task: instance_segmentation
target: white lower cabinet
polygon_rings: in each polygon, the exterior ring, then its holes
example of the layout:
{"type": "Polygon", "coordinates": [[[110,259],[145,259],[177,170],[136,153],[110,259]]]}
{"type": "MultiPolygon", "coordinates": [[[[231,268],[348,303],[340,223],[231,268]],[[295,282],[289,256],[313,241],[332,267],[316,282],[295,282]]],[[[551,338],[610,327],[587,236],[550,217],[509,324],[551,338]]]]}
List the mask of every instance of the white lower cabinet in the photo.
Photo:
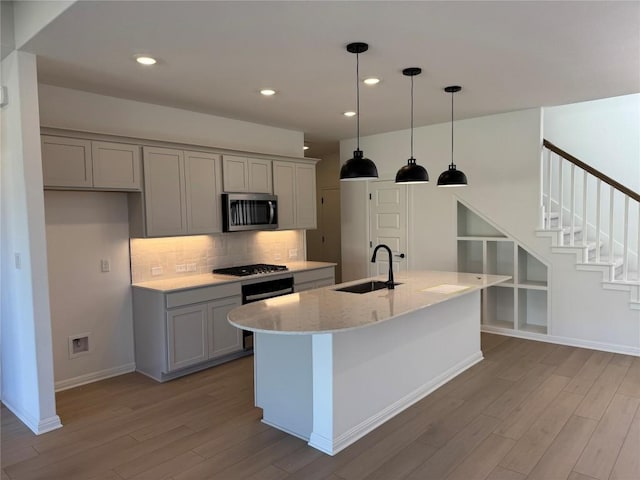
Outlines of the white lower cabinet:
{"type": "Polygon", "coordinates": [[[241,305],[241,297],[231,297],[211,302],[207,304],[208,314],[208,358],[217,358],[235,352],[242,350],[242,331],[228,323],[227,316],[229,311],[241,305]]]}
{"type": "Polygon", "coordinates": [[[300,272],[294,272],[294,292],[300,292],[332,285],[335,285],[335,271],[334,273],[335,266],[300,272]]]}
{"type": "Polygon", "coordinates": [[[226,319],[230,310],[241,305],[241,286],[238,282],[228,284],[189,289],[170,293],[134,287],[133,294],[134,327],[136,370],[159,381],[164,381],[244,355],[242,344],[242,331],[232,326],[226,319]]]}
{"type": "Polygon", "coordinates": [[[168,371],[174,371],[208,360],[207,325],[207,304],[201,304],[188,307],[179,308],[167,311],[167,335],[168,357],[168,371]]]}

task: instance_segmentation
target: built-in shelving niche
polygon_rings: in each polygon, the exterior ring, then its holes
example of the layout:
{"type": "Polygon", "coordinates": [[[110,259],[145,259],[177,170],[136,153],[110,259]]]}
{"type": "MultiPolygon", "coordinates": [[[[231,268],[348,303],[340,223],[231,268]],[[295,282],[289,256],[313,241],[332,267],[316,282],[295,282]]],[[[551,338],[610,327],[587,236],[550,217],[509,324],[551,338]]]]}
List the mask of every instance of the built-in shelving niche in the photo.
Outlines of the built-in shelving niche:
{"type": "Polygon", "coordinates": [[[505,275],[511,276],[513,280],[485,289],[482,294],[482,330],[505,333],[514,332],[548,334],[548,267],[516,241],[505,234],[489,222],[460,202],[457,203],[457,234],[458,270],[462,272],[505,275]]]}

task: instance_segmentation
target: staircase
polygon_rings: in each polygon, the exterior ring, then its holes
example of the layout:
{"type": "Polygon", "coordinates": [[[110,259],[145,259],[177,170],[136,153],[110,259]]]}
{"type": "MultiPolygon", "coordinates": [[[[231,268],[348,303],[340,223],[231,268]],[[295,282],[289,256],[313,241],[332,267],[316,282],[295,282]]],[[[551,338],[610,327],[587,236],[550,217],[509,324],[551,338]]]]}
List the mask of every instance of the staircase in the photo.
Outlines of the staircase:
{"type": "Polygon", "coordinates": [[[601,272],[603,289],[629,291],[629,308],[640,310],[640,195],[557,147],[544,139],[541,163],[540,222],[537,236],[551,238],[553,253],[575,254],[577,270],[601,272]]]}

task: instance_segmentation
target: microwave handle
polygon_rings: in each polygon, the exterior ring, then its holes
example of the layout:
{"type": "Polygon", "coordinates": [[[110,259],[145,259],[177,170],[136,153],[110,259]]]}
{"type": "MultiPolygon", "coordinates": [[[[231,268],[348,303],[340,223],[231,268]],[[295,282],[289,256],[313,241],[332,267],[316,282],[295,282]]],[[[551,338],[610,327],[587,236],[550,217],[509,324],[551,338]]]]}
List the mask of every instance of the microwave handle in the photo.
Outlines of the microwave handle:
{"type": "Polygon", "coordinates": [[[272,201],[267,202],[269,203],[270,213],[269,224],[274,224],[275,222],[275,203],[276,202],[272,201]]]}

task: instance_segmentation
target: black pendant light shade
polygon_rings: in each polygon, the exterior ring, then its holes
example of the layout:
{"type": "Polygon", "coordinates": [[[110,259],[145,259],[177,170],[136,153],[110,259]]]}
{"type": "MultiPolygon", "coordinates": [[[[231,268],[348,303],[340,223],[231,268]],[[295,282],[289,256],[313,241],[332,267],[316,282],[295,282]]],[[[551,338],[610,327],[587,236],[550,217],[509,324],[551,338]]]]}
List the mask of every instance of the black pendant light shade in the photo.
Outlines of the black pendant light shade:
{"type": "Polygon", "coordinates": [[[363,180],[379,178],[375,163],[371,160],[363,156],[363,152],[358,149],[354,151],[353,158],[349,159],[341,168],[340,175],[340,181],[363,180]]]}
{"type": "Polygon", "coordinates": [[[360,42],[355,42],[347,45],[346,49],[350,53],[356,54],[356,82],[357,104],[356,112],[357,132],[357,147],[352,158],[348,160],[341,168],[340,175],[340,180],[345,181],[366,180],[378,178],[378,174],[376,166],[372,160],[365,158],[363,153],[359,147],[359,120],[360,116],[359,101],[359,54],[368,51],[368,44],[360,42]]]}
{"type": "Polygon", "coordinates": [[[410,130],[411,134],[411,154],[407,164],[399,169],[396,175],[395,183],[413,184],[422,183],[427,183],[429,179],[428,173],[425,168],[417,164],[413,154],[413,77],[421,73],[421,68],[415,67],[403,69],[403,75],[411,77],[411,126],[410,130]]]}
{"type": "Polygon", "coordinates": [[[440,187],[460,187],[467,186],[468,183],[466,175],[462,171],[458,170],[453,162],[454,132],[453,101],[454,93],[461,91],[462,87],[458,86],[449,86],[444,89],[444,91],[451,94],[451,163],[446,171],[445,171],[439,176],[437,184],[440,187]]]}

